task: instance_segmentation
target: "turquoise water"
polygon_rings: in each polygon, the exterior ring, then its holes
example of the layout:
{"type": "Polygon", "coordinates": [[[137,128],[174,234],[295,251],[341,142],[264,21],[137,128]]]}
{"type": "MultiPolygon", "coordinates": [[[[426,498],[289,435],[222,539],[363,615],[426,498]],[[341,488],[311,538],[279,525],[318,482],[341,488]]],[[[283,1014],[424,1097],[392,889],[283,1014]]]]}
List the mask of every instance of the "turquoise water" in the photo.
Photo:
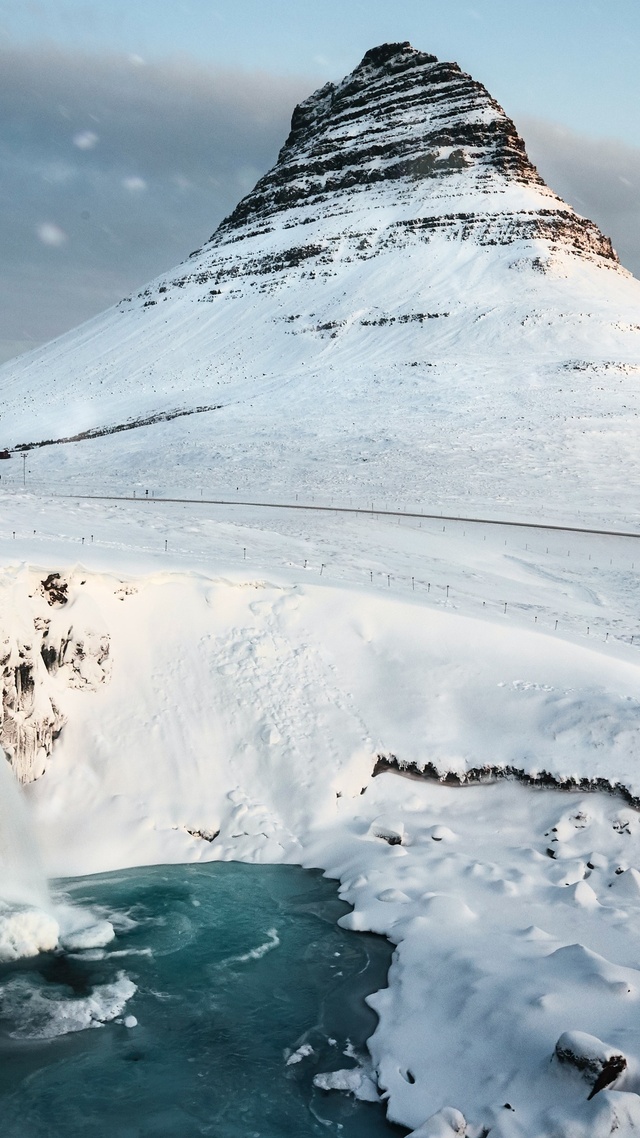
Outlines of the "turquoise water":
{"type": "Polygon", "coordinates": [[[71,1138],[86,1134],[96,1138],[196,1138],[306,1138],[314,1135],[377,1138],[405,1133],[387,1124],[381,1105],[356,1102],[352,1096],[313,1088],[313,1074],[357,1065],[345,1052],[361,1054],[377,1019],[364,1002],[365,995],[385,985],[392,949],[383,938],[340,930],[335,921],[348,909],[336,896],[336,886],[316,872],[293,867],[218,864],[137,869],[62,882],[65,893],[76,903],[90,906],[112,921],[119,935],[105,950],[39,958],[0,967],[0,1128],[3,1138],[71,1138]],[[116,1018],[98,1027],[40,1038],[34,1036],[60,1031],[91,996],[130,981],[138,987],[116,1018]],[[285,1057],[307,1043],[314,1051],[298,1063],[287,1065],[285,1057]],[[134,1016],[138,1025],[127,1027],[122,1020],[134,1016]]]}

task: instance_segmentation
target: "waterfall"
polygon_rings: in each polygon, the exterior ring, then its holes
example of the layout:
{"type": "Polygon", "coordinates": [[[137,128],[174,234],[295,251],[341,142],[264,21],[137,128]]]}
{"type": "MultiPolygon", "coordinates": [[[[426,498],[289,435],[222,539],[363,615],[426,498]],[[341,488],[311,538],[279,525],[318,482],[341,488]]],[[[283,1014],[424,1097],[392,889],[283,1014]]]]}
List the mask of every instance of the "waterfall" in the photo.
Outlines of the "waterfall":
{"type": "Polygon", "coordinates": [[[0,905],[27,905],[49,910],[51,906],[49,891],[22,791],[4,754],[0,749],[0,905]]]}
{"type": "Polygon", "coordinates": [[[38,954],[43,951],[92,949],[106,945],[114,938],[114,929],[110,922],[94,915],[91,911],[57,898],[55,902],[51,898],[22,791],[9,765],[0,749],[0,962],[38,954]]]}

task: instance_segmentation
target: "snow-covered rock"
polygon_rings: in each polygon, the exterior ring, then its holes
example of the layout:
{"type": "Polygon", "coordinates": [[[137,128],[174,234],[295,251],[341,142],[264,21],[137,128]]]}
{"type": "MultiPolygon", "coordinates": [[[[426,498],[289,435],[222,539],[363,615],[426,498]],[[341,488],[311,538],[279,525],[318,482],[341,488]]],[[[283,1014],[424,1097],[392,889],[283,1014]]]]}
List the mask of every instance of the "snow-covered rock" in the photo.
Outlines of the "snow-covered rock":
{"type": "Polygon", "coordinates": [[[443,1107],[428,1119],[408,1136],[408,1138],[466,1138],[468,1133],[466,1120],[463,1114],[455,1108],[449,1107],[443,1107]]]}
{"type": "Polygon", "coordinates": [[[579,1072],[592,1088],[592,1094],[598,1092],[617,1080],[628,1067],[627,1057],[618,1049],[604,1043],[596,1037],[584,1032],[576,1031],[566,1031],[560,1036],[555,1046],[554,1057],[558,1063],[572,1067],[579,1072]]]}
{"type": "Polygon", "coordinates": [[[615,874],[611,882],[611,889],[613,894],[627,901],[631,901],[640,902],[640,872],[633,866],[615,874]]]}
{"type": "Polygon", "coordinates": [[[390,845],[401,845],[405,837],[405,829],[403,821],[397,818],[381,815],[372,822],[369,828],[369,834],[374,838],[382,839],[390,845]]]}

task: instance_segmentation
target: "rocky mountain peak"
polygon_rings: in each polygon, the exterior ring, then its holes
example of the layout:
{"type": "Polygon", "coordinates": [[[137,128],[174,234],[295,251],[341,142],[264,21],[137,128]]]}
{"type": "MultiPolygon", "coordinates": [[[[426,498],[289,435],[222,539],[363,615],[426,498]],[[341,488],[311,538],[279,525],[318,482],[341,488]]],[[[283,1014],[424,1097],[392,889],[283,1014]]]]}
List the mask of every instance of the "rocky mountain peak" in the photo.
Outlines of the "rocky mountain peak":
{"type": "Polygon", "coordinates": [[[425,61],[433,62],[437,61],[435,56],[428,56],[412,47],[409,41],[386,43],[368,50],[360,63],[353,71],[357,72],[368,67],[381,67],[393,60],[396,61],[401,60],[409,63],[416,56],[422,56],[425,61]]]}
{"type": "Polygon", "coordinates": [[[418,64],[437,63],[437,57],[420,51],[412,46],[409,41],[386,43],[368,50],[351,75],[355,76],[371,70],[384,68],[390,73],[403,71],[418,64]]]}
{"type": "Polygon", "coordinates": [[[339,83],[327,83],[295,108],[288,137],[275,164],[216,231],[211,240],[217,246],[254,232],[263,234],[275,228],[293,228],[338,214],[345,218],[365,208],[393,205],[420,222],[425,233],[430,224],[441,230],[443,226],[465,238],[474,236],[482,243],[506,244],[521,238],[540,237],[563,243],[575,252],[615,259],[610,243],[593,224],[579,217],[545,185],[529,158],[514,123],[481,83],[462,71],[456,62],[442,62],[404,42],[383,44],[368,51],[354,70],[339,83]]]}

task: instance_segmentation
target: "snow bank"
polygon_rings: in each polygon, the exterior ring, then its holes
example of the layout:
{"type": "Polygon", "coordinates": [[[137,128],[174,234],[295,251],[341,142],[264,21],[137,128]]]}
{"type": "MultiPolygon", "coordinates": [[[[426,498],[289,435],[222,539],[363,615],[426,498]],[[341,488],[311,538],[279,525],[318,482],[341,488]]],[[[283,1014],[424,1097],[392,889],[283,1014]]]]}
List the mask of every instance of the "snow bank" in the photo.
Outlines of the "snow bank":
{"type": "MultiPolygon", "coordinates": [[[[340,799],[355,799],[371,780],[379,755],[393,755],[399,767],[453,772],[462,779],[471,771],[520,769],[533,776],[548,772],[558,780],[601,779],[640,795],[640,771],[636,759],[640,736],[640,667],[636,662],[519,626],[502,625],[361,591],[156,574],[126,593],[117,579],[89,574],[84,587],[111,639],[112,679],[90,693],[61,686],[56,694],[67,721],[46,776],[29,788],[49,871],[56,875],[162,861],[228,857],[270,861],[299,860],[302,836],[334,819],[340,799]]],[[[404,845],[403,824],[383,806],[369,836],[404,845]]],[[[456,823],[431,832],[432,845],[456,846],[456,823]]],[[[562,833],[550,835],[549,847],[562,849],[562,833]]]]}

